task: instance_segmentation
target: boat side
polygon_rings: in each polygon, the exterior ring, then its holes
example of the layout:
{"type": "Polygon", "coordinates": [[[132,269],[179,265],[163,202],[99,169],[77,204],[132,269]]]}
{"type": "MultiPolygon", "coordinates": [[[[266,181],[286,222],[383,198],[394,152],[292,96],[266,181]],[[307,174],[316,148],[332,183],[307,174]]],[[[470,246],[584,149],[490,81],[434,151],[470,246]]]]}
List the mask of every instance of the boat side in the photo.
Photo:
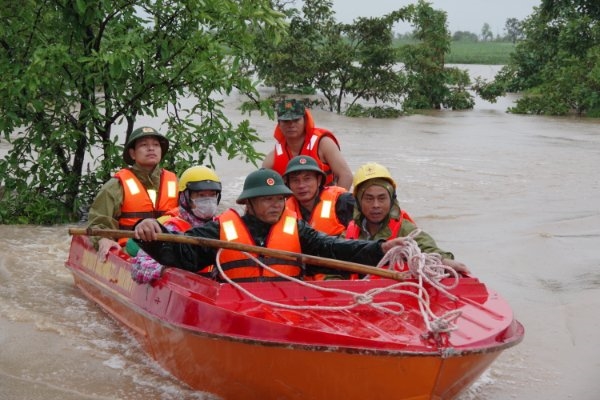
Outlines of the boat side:
{"type": "MultiPolygon", "coordinates": [[[[194,388],[218,394],[226,398],[309,398],[322,399],[340,396],[348,382],[365,381],[348,389],[347,398],[452,398],[477,378],[504,349],[519,342],[524,334],[503,299],[475,279],[464,280],[464,292],[456,299],[438,298],[433,302],[438,312],[460,308],[466,316],[457,320],[458,329],[441,341],[423,336],[424,325],[413,298],[400,299],[406,310],[397,316],[365,304],[342,310],[333,307],[349,304],[348,295],[300,286],[292,282],[243,284],[245,289],[268,302],[256,300],[228,284],[222,284],[182,270],[168,268],[162,278],[152,285],[137,285],[130,277],[131,266],[126,258],[110,255],[106,263],[98,262],[94,249],[85,237],[74,237],[67,265],[72,271],[76,285],[88,296],[135,333],[147,352],[173,374],[194,388]],[[328,309],[309,309],[303,305],[327,304],[328,309]],[[316,382],[307,388],[306,382],[316,382]],[[270,302],[282,304],[274,307],[270,302]],[[264,376],[273,377],[266,382],[264,376]]],[[[319,283],[325,287],[350,292],[365,288],[376,289],[394,282],[376,281],[331,281],[319,283]]],[[[376,301],[383,302],[401,297],[397,293],[385,292],[376,301]]]]}

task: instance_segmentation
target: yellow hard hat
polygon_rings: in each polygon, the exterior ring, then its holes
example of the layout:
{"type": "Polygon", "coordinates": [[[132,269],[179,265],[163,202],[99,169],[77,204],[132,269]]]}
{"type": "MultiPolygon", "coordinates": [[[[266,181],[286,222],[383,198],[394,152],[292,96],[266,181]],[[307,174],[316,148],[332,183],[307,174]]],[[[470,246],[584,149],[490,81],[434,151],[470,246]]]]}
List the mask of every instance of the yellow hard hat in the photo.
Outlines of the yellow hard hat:
{"type": "Polygon", "coordinates": [[[361,184],[369,180],[379,178],[384,179],[390,182],[395,190],[396,188],[396,184],[391,175],[388,169],[382,165],[375,162],[369,162],[361,166],[360,166],[354,175],[353,182],[353,194],[356,198],[358,189],[361,184]]]}
{"type": "Polygon", "coordinates": [[[192,191],[212,190],[217,192],[218,201],[220,201],[222,187],[220,179],[212,169],[204,166],[194,166],[185,170],[181,175],[178,182],[178,189],[180,193],[182,193],[187,190],[192,191]]]}

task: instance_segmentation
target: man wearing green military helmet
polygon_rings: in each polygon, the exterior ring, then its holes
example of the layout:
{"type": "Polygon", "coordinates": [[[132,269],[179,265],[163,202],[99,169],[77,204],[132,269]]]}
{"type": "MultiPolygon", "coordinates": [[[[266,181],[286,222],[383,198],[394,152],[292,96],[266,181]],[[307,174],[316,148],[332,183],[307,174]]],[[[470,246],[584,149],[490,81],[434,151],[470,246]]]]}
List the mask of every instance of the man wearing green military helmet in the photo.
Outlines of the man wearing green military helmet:
{"type": "Polygon", "coordinates": [[[336,186],[325,186],[325,174],[318,166],[313,157],[301,155],[295,157],[290,160],[283,176],[284,180],[294,194],[287,201],[287,207],[297,213],[299,217],[307,221],[314,228],[329,235],[341,235],[352,218],[355,201],[353,195],[344,188],[336,186]]]}
{"type": "MultiPolygon", "coordinates": [[[[88,216],[88,227],[103,229],[131,229],[139,219],[147,217],[158,217],[177,206],[177,178],[175,174],[159,167],[161,161],[169,149],[169,142],[167,138],[155,129],[151,127],[141,127],[132,131],[125,143],[123,153],[123,161],[130,166],[120,170],[102,186],[90,208],[88,216]]],[[[98,255],[101,260],[105,260],[110,250],[125,250],[127,241],[123,238],[121,242],[107,238],[102,238],[97,241],[98,255]]],[[[130,245],[127,249],[133,249],[130,245]]]]}
{"type": "MultiPolygon", "coordinates": [[[[135,159],[139,155],[136,151],[142,143],[142,138],[152,138],[158,141],[161,152],[159,155],[159,159],[165,156],[169,148],[169,140],[153,128],[149,127],[142,127],[136,129],[130,134],[123,151],[123,160],[129,165],[134,165],[135,159]]],[[[150,163],[155,166],[158,164],[150,163]]]]}
{"type": "MultiPolygon", "coordinates": [[[[232,208],[219,215],[216,220],[199,227],[188,230],[186,235],[264,247],[271,249],[356,262],[372,265],[376,265],[387,251],[395,246],[403,244],[402,240],[380,241],[346,240],[324,234],[314,229],[306,222],[297,218],[296,213],[285,207],[286,198],[292,194],[280,175],[273,170],[263,168],[250,173],[245,179],[243,190],[235,202],[245,205],[246,212],[242,215],[232,208]]],[[[241,282],[283,280],[280,274],[297,278],[303,278],[305,274],[305,266],[290,258],[267,257],[260,258],[266,268],[241,251],[222,248],[217,256],[218,249],[186,243],[157,241],[158,234],[169,232],[155,219],[144,219],[135,226],[135,236],[141,248],[162,264],[169,265],[190,271],[197,272],[217,263],[217,259],[226,277],[221,276],[216,268],[213,277],[222,280],[226,278],[241,282]]]]}

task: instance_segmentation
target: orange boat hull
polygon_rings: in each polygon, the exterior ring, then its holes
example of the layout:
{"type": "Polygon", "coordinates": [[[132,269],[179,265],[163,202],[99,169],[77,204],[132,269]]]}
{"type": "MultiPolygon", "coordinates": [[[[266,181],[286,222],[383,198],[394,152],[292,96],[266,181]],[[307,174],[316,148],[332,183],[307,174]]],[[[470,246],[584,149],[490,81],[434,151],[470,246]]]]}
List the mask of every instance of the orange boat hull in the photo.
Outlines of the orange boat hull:
{"type": "MultiPolygon", "coordinates": [[[[224,399],[417,399],[452,399],[476,380],[504,349],[518,343],[523,337],[523,328],[515,319],[508,325],[495,345],[458,349],[450,347],[438,352],[423,352],[390,348],[371,349],[329,344],[307,344],[242,337],[198,330],[158,316],[173,313],[166,307],[173,307],[175,297],[191,293],[172,293],[160,287],[147,286],[145,298],[152,299],[151,313],[126,294],[141,286],[133,283],[116,260],[99,277],[75,265],[88,262],[84,258],[71,257],[66,266],[72,269],[75,283],[83,292],[131,330],[149,354],[168,371],[192,388],[216,394],[224,399]]],[[[204,315],[190,305],[185,314],[200,321],[204,315]]],[[[248,321],[232,319],[232,324],[244,324],[248,321]]],[[[202,295],[196,294],[197,299],[202,299],[202,295]]]]}

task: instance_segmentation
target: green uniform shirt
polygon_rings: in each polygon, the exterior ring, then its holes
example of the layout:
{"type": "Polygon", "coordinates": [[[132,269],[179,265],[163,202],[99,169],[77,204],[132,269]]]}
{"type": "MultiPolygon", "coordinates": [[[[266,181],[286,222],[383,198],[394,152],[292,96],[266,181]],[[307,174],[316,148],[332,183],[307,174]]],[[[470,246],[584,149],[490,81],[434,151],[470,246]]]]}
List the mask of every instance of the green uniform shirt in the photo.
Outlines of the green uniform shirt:
{"type": "MultiPolygon", "coordinates": [[[[95,198],[89,210],[88,219],[88,227],[103,229],[119,229],[119,218],[121,214],[121,207],[123,203],[124,192],[119,179],[113,176],[102,186],[95,198]]],[[[130,168],[146,190],[154,190],[158,193],[162,169],[158,166],[150,173],[135,164],[130,168]]],[[[97,248],[98,237],[93,237],[92,241],[97,248]]]]}
{"type": "MultiPolygon", "coordinates": [[[[356,206],[355,209],[354,222],[361,228],[359,238],[365,240],[387,240],[391,237],[392,232],[389,226],[389,218],[398,219],[401,214],[399,205],[395,202],[387,218],[381,224],[380,229],[372,237],[364,225],[366,221],[356,206]]],[[[444,259],[454,259],[454,255],[450,252],[445,251],[439,248],[433,238],[422,229],[419,234],[413,237],[422,253],[438,253],[444,259]]],[[[401,227],[396,237],[406,237],[418,227],[407,219],[403,219],[401,227]]]]}

